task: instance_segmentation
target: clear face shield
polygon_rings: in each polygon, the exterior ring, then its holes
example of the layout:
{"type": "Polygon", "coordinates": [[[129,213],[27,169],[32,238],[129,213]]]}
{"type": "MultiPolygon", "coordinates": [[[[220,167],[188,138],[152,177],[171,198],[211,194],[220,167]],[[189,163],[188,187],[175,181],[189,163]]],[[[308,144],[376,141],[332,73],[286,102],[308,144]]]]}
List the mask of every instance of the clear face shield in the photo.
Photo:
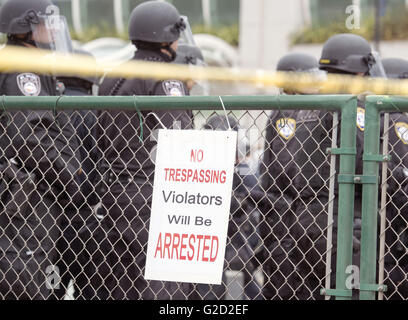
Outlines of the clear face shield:
{"type": "Polygon", "coordinates": [[[369,67],[369,74],[371,77],[378,78],[387,78],[387,76],[381,60],[380,55],[378,52],[374,51],[368,56],[367,60],[369,67]]]}
{"type": "Polygon", "coordinates": [[[49,50],[60,53],[64,53],[68,54],[73,52],[72,43],[69,31],[68,25],[64,16],[56,15],[37,15],[36,19],[31,20],[32,38],[38,48],[43,49],[49,50]]]}
{"type": "Polygon", "coordinates": [[[356,73],[364,73],[364,75],[374,78],[387,78],[380,56],[378,52],[374,51],[365,56],[357,55],[351,55],[347,57],[346,62],[347,70],[352,70],[356,73]],[[368,71],[366,70],[368,66],[368,71]]]}
{"type": "Polygon", "coordinates": [[[183,20],[185,23],[185,29],[180,33],[179,42],[181,44],[185,44],[189,45],[196,46],[196,45],[192,31],[191,27],[189,23],[188,18],[187,16],[181,16],[183,20]]]}

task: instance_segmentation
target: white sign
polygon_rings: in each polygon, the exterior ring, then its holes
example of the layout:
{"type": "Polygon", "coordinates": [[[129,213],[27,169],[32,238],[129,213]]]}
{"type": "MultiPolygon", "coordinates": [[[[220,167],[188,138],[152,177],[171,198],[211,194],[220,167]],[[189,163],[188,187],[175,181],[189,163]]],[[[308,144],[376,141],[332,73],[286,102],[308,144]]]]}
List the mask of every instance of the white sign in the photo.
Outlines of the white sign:
{"type": "Polygon", "coordinates": [[[233,131],[159,130],[154,183],[145,275],[145,279],[168,281],[213,284],[221,284],[225,252],[231,200],[233,174],[236,151],[237,133],[233,131]]]}

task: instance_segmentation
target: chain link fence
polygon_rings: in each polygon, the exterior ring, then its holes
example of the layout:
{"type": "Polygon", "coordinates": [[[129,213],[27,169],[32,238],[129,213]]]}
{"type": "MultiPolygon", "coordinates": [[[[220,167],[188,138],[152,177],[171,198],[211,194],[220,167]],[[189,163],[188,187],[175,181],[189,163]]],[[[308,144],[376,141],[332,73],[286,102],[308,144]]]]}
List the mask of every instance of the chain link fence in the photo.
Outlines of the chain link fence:
{"type": "MultiPolygon", "coordinates": [[[[0,299],[112,299],[269,300],[296,299],[303,300],[330,299],[320,291],[336,287],[337,244],[339,191],[338,180],[340,157],[335,151],[341,148],[340,115],[326,99],[326,110],[286,110],[282,101],[276,102],[278,107],[265,104],[263,110],[255,110],[256,106],[228,112],[231,125],[238,133],[238,153],[235,169],[222,285],[214,285],[150,281],[143,279],[153,181],[111,173],[113,167],[106,166],[104,156],[111,146],[119,140],[123,141],[123,150],[119,150],[116,158],[130,162],[141,158],[139,152],[153,156],[147,145],[155,145],[155,130],[162,128],[158,120],[149,126],[148,111],[109,111],[99,106],[100,110],[67,111],[11,110],[2,113],[0,131],[1,163],[0,197],[0,299]],[[138,149],[128,149],[130,140],[139,141],[138,149]],[[107,141],[105,134],[108,130],[114,133],[107,141]],[[128,137],[128,131],[138,134],[128,137]]],[[[381,184],[386,186],[381,208],[386,208],[385,223],[380,238],[379,270],[384,270],[384,282],[389,288],[383,299],[406,299],[407,219],[404,215],[407,175],[403,169],[408,156],[396,150],[398,145],[404,142],[404,120],[392,114],[388,128],[384,127],[383,140],[395,133],[387,144],[394,160],[381,184]]],[[[180,125],[202,130],[226,130],[226,116],[212,101],[207,108],[190,114],[191,122],[180,125]]],[[[351,264],[359,266],[361,229],[361,188],[356,187],[351,264]]],[[[356,121],[357,157],[362,157],[363,148],[358,139],[364,135],[364,123],[356,121]]],[[[314,98],[288,97],[288,103],[297,99],[310,109],[314,98]]],[[[180,128],[179,117],[171,118],[174,128],[180,128]]],[[[357,159],[356,172],[362,171],[362,165],[357,159]]],[[[152,159],[143,158],[142,167],[152,159]]]]}
{"type": "Polygon", "coordinates": [[[387,300],[394,299],[408,299],[408,285],[407,272],[408,262],[407,249],[408,241],[407,192],[408,173],[407,171],[408,157],[406,146],[408,142],[407,127],[407,115],[401,112],[395,113],[384,114],[380,120],[385,124],[382,127],[383,155],[391,155],[391,162],[383,165],[381,181],[381,196],[379,236],[379,283],[383,283],[388,287],[385,293],[379,292],[379,299],[383,299],[387,300]]]}

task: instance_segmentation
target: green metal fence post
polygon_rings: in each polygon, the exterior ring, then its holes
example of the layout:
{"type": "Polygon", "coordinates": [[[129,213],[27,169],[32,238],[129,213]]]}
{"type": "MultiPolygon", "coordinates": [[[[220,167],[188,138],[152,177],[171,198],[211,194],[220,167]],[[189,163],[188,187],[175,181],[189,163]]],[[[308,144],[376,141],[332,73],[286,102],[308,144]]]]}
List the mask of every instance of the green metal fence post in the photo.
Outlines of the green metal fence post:
{"type": "Polygon", "coordinates": [[[339,184],[338,199],[338,219],[337,242],[336,279],[336,289],[333,293],[337,300],[346,300],[351,299],[352,293],[350,289],[346,287],[346,270],[348,266],[352,264],[353,236],[354,200],[355,186],[354,181],[356,154],[356,135],[357,97],[348,101],[342,109],[341,116],[341,128],[340,149],[344,151],[340,152],[340,164],[338,180],[339,184]]]}
{"type": "Polygon", "coordinates": [[[374,97],[369,97],[366,101],[364,143],[363,168],[363,177],[371,178],[369,183],[364,183],[362,190],[362,216],[361,239],[360,274],[360,300],[374,300],[378,285],[376,285],[376,276],[377,228],[378,204],[379,172],[379,162],[371,160],[379,155],[380,145],[380,112],[378,107],[382,104],[381,100],[374,97]]]}

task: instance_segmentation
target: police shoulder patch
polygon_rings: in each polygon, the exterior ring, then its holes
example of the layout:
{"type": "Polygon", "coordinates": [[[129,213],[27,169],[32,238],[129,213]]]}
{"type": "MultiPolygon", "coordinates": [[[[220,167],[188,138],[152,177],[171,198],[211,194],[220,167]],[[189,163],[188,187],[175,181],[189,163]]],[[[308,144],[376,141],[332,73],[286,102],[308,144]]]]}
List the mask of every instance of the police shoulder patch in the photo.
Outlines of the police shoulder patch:
{"type": "Polygon", "coordinates": [[[357,127],[362,131],[364,131],[365,123],[365,110],[362,108],[357,108],[357,127]]]}
{"type": "Polygon", "coordinates": [[[25,73],[17,75],[17,83],[20,90],[25,96],[37,96],[40,94],[41,90],[41,82],[39,76],[35,74],[31,73],[25,73]]]}
{"type": "Polygon", "coordinates": [[[185,94],[184,87],[182,83],[180,81],[176,80],[166,80],[168,81],[163,81],[162,86],[163,84],[163,89],[166,95],[169,96],[184,96],[185,94]]]}
{"type": "Polygon", "coordinates": [[[397,136],[404,144],[408,144],[408,124],[404,122],[397,122],[395,125],[395,131],[397,136]]]}
{"type": "Polygon", "coordinates": [[[296,129],[296,121],[292,118],[280,118],[280,119],[276,121],[276,128],[280,136],[287,140],[294,136],[296,129]]]}

